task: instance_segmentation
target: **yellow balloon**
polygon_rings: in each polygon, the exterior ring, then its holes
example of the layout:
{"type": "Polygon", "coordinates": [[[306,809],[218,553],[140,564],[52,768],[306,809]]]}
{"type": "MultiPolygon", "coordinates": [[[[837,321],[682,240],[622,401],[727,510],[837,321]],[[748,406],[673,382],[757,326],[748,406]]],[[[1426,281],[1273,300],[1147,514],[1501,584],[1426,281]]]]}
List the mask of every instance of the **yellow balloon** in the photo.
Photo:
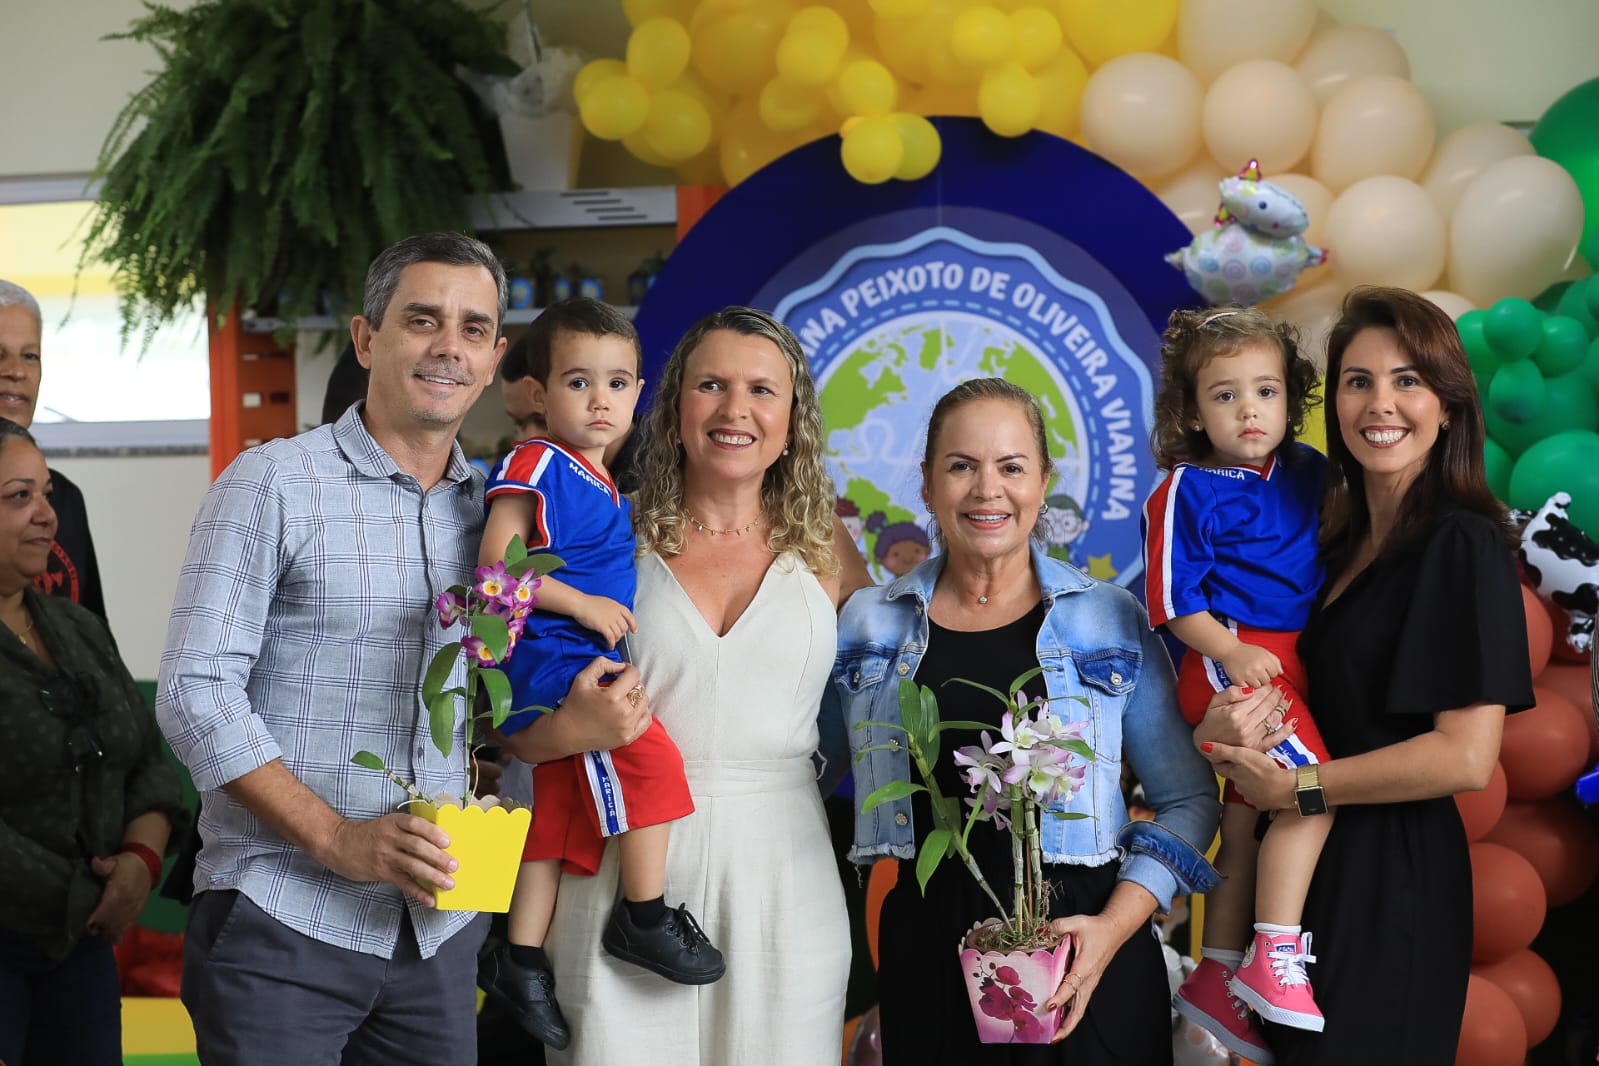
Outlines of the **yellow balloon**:
{"type": "Polygon", "coordinates": [[[870,7],[876,15],[893,18],[918,16],[925,13],[931,5],[932,0],[868,0],[870,7]]]}
{"type": "Polygon", "coordinates": [[[897,112],[891,116],[899,132],[903,146],[903,157],[894,177],[903,180],[917,180],[929,174],[936,166],[941,156],[941,140],[935,126],[923,116],[904,112],[897,112]]]}
{"type": "Polygon", "coordinates": [[[620,76],[606,79],[589,88],[580,107],[580,116],[585,127],[596,137],[607,140],[618,140],[641,129],[650,110],[650,95],[644,85],[631,77],[620,76]]]}
{"type": "Polygon", "coordinates": [[[1059,0],[1063,28],[1073,48],[1092,65],[1097,66],[1120,55],[1156,50],[1177,24],[1178,0],[1059,0]]]}
{"type": "Polygon", "coordinates": [[[667,88],[686,93],[699,101],[706,109],[714,124],[725,118],[731,104],[727,95],[711,87],[693,71],[689,70],[667,88]]]}
{"type": "Polygon", "coordinates": [[[851,177],[865,184],[880,184],[895,176],[903,161],[905,150],[897,122],[889,116],[862,118],[842,137],[841,156],[844,167],[851,177]]]}
{"type": "Polygon", "coordinates": [[[1058,50],[1055,60],[1034,74],[1040,93],[1040,110],[1034,124],[1036,128],[1063,138],[1077,140],[1080,130],[1080,104],[1089,75],[1086,65],[1071,48],[1063,46],[1058,50]]]}
{"type": "Polygon", "coordinates": [[[874,38],[883,62],[900,79],[916,84],[927,83],[926,53],[928,30],[926,20],[915,16],[879,17],[874,20],[874,38]]]}
{"type": "Polygon", "coordinates": [[[815,127],[793,133],[779,134],[770,131],[762,124],[754,99],[746,97],[730,111],[723,125],[718,147],[718,154],[724,181],[734,186],[779,156],[821,135],[815,127]]]}
{"type": "Polygon", "coordinates": [[[1028,70],[1036,70],[1051,62],[1059,52],[1063,41],[1063,32],[1059,21],[1053,13],[1041,7],[1023,7],[1012,13],[1009,18],[1016,44],[1016,57],[1028,70]]]}
{"type": "Polygon", "coordinates": [[[653,166],[673,166],[672,161],[654,150],[649,144],[642,129],[621,139],[621,143],[627,150],[641,161],[653,166]]]}
{"type": "Polygon", "coordinates": [[[921,115],[941,115],[975,117],[979,114],[975,86],[958,86],[927,85],[907,94],[906,109],[921,115]]]}
{"type": "Polygon", "coordinates": [[[691,46],[690,34],[678,21],[664,17],[655,17],[640,23],[630,35],[626,49],[626,66],[630,75],[651,89],[662,89],[678,79],[687,69],[691,46]]]}
{"type": "Polygon", "coordinates": [[[846,45],[822,32],[807,30],[791,30],[784,35],[777,48],[775,60],[778,76],[792,83],[807,86],[822,86],[834,80],[838,75],[844,56],[846,45]]]}
{"type": "Polygon", "coordinates": [[[730,8],[724,4],[711,8],[714,13],[701,18],[701,9],[697,9],[691,24],[692,49],[691,60],[696,71],[718,90],[736,95],[754,91],[773,75],[775,54],[793,6],[783,0],[746,0],[741,4],[730,8]]]}
{"type": "Polygon", "coordinates": [[[664,90],[654,96],[641,132],[649,146],[663,157],[674,162],[689,159],[705,150],[711,142],[713,127],[709,113],[699,101],[689,94],[672,90],[664,90]]]}
{"type": "Polygon", "coordinates": [[[950,36],[950,52],[957,61],[969,66],[984,68],[991,67],[1009,60],[1016,46],[1016,34],[1009,18],[995,7],[982,4],[960,12],[953,20],[950,36]]]}
{"type": "Polygon", "coordinates": [[[626,76],[628,72],[625,62],[611,58],[604,58],[594,60],[584,65],[575,77],[572,88],[572,94],[575,102],[581,105],[588,90],[598,83],[613,77],[626,76]]]}
{"type": "Polygon", "coordinates": [[[847,47],[850,40],[850,32],[849,27],[842,15],[831,8],[813,5],[797,11],[790,20],[787,28],[788,32],[818,33],[834,41],[841,48],[847,47]]]}
{"type": "Polygon", "coordinates": [[[858,59],[844,65],[837,82],[834,93],[842,113],[852,115],[884,115],[894,110],[898,96],[898,84],[893,75],[883,63],[870,59],[858,59]]]}
{"type": "Polygon", "coordinates": [[[1029,131],[1037,120],[1041,106],[1041,94],[1037,81],[1018,63],[1012,62],[999,67],[985,75],[979,87],[978,102],[981,117],[990,130],[1002,136],[1012,137],[1019,136],[1029,131]]]}
{"type": "Polygon", "coordinates": [[[696,0],[622,0],[622,7],[629,24],[635,28],[652,17],[666,17],[685,23],[695,8],[696,0]]]}
{"type": "Polygon", "coordinates": [[[921,20],[925,25],[924,59],[928,80],[945,85],[975,85],[981,78],[983,71],[981,67],[964,63],[955,57],[953,46],[953,29],[956,17],[965,9],[961,0],[937,0],[921,20]]]}
{"type": "Polygon", "coordinates": [[[821,116],[826,99],[820,90],[806,86],[796,85],[781,78],[776,78],[764,85],[757,99],[757,108],[762,123],[772,132],[787,133],[799,131],[814,124],[821,116]]]}

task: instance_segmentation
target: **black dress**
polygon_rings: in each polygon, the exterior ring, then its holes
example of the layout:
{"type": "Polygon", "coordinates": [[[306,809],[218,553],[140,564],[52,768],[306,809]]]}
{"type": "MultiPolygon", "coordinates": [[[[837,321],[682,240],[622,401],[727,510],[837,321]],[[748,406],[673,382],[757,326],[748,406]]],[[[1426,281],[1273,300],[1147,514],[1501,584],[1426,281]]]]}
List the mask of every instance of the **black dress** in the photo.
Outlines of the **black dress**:
{"type": "MultiPolygon", "coordinates": [[[[956,946],[976,921],[997,916],[992,903],[960,862],[947,858],[929,881],[925,899],[917,882],[914,861],[900,863],[900,878],[883,903],[879,927],[879,1001],[883,1066],[1148,1066],[1171,1064],[1172,1048],[1169,999],[1163,954],[1153,933],[1135,933],[1108,964],[1082,1022],[1067,1040],[1055,1045],[983,1045],[978,1040],[956,946]]],[[[953,632],[930,622],[929,643],[915,680],[936,690],[942,719],[993,722],[995,740],[1002,707],[991,695],[944,681],[958,676],[1005,691],[1018,675],[1037,666],[1035,647],[1046,613],[1043,604],[1011,624],[986,632],[953,632]]],[[[1044,874],[1053,887],[1051,916],[1099,913],[1116,885],[1117,862],[1095,867],[1046,863],[1044,874]]],[[[968,845],[992,887],[1007,904],[1012,882],[1009,834],[988,822],[975,826],[968,845]]],[[[964,798],[971,794],[949,755],[955,748],[980,742],[977,731],[945,731],[935,772],[943,795],[964,798]]],[[[913,817],[918,848],[933,825],[926,794],[913,796],[913,817]]],[[[1041,694],[1041,681],[1024,689],[1031,695],[1041,694]]]]}
{"type": "MultiPolygon", "coordinates": [[[[1340,807],[1305,903],[1304,928],[1313,934],[1311,980],[1326,1023],[1322,1034],[1273,1025],[1267,1033],[1280,1066],[1364,1063],[1451,1066],[1455,1059],[1470,967],[1473,917],[1468,843],[1452,797],[1413,802],[1340,807]]],[[[1450,511],[1416,545],[1366,567],[1331,605],[1318,603],[1298,642],[1320,728],[1333,759],[1353,756],[1431,731],[1434,713],[1488,701],[1520,710],[1533,703],[1523,608],[1510,550],[1487,518],[1467,511],[1450,511]]]]}

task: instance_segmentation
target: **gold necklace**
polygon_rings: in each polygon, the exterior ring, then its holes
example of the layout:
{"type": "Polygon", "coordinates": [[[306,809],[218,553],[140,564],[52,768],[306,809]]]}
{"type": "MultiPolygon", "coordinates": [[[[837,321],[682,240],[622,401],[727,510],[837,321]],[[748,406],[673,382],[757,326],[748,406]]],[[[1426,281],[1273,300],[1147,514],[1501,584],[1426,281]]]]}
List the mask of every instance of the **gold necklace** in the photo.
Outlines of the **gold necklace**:
{"type": "Polygon", "coordinates": [[[30,636],[35,627],[35,620],[30,616],[27,626],[20,630],[16,629],[10,622],[6,622],[7,628],[11,630],[21,643],[31,651],[32,647],[30,636]]]}
{"type": "Polygon", "coordinates": [[[683,512],[685,518],[700,531],[714,536],[729,535],[742,535],[749,532],[761,521],[764,516],[760,514],[748,524],[741,528],[729,529],[717,529],[710,527],[699,521],[696,517],[685,510],[683,512]]]}

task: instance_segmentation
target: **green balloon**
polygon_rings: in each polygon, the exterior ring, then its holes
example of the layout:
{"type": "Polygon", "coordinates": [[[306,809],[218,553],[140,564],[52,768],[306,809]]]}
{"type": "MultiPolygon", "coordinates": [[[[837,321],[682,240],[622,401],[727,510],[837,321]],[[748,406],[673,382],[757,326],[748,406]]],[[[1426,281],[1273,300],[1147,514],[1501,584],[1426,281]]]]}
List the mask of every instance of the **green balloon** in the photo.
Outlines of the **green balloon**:
{"type": "Polygon", "coordinates": [[[1473,309],[1462,314],[1455,324],[1473,372],[1487,378],[1501,365],[1502,360],[1486,340],[1483,327],[1487,312],[1481,309],[1473,309]]]}
{"type": "Polygon", "coordinates": [[[1546,409],[1549,387],[1533,362],[1522,360],[1502,366],[1490,380],[1488,393],[1490,409],[1506,421],[1515,424],[1525,424],[1539,416],[1546,409]]]}
{"type": "Polygon", "coordinates": [[[1565,316],[1552,315],[1545,318],[1542,324],[1542,339],[1531,359],[1547,379],[1560,377],[1582,366],[1588,353],[1588,333],[1579,321],[1565,316]]]}
{"type": "MultiPolygon", "coordinates": [[[[1575,288],[1581,287],[1583,291],[1583,298],[1589,315],[1592,320],[1599,322],[1599,275],[1592,276],[1573,286],[1575,288]]],[[[1599,329],[1594,332],[1599,334],[1599,329]]]]}
{"type": "Polygon", "coordinates": [[[1555,313],[1560,299],[1572,284],[1570,279],[1553,283],[1531,301],[1536,308],[1547,313],[1555,313]]]}
{"type": "Polygon", "coordinates": [[[1506,362],[1528,358],[1537,348],[1542,338],[1541,327],[1542,313],[1526,300],[1514,297],[1497,300],[1488,310],[1483,322],[1484,337],[1493,350],[1506,362]]]}
{"type": "Polygon", "coordinates": [[[1519,456],[1539,441],[1560,433],[1573,430],[1599,431],[1599,399],[1583,371],[1579,370],[1559,378],[1547,381],[1545,402],[1539,414],[1528,421],[1516,423],[1501,416],[1491,402],[1485,407],[1484,414],[1488,436],[1513,457],[1519,456]]]}
{"type": "Polygon", "coordinates": [[[1588,301],[1589,290],[1593,287],[1590,279],[1585,281],[1569,283],[1558,300],[1554,312],[1575,319],[1583,324],[1590,338],[1599,337],[1599,317],[1589,310],[1588,301]]]}
{"type": "Polygon", "coordinates": [[[1485,444],[1485,464],[1487,481],[1491,491],[1502,502],[1508,502],[1510,477],[1514,461],[1508,452],[1492,439],[1486,439],[1485,444]]]}
{"type": "Polygon", "coordinates": [[[1559,434],[1541,441],[1530,448],[1516,461],[1511,471],[1509,504],[1513,507],[1537,510],[1556,492],[1563,491],[1571,494],[1572,502],[1568,514],[1572,521],[1592,538],[1599,533],[1599,433],[1579,430],[1559,434]]]}
{"type": "Polygon", "coordinates": [[[1538,154],[1557,162],[1572,175],[1580,191],[1585,213],[1585,228],[1580,251],[1589,264],[1599,269],[1599,78],[1594,78],[1571,89],[1552,104],[1531,131],[1530,139],[1538,154]]]}

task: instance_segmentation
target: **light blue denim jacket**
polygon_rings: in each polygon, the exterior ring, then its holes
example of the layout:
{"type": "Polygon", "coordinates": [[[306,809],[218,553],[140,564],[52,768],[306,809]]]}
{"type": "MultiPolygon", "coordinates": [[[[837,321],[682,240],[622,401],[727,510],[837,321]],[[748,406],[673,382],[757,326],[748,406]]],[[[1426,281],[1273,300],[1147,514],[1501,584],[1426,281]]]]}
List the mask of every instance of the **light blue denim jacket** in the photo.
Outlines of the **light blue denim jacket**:
{"type": "MultiPolygon", "coordinates": [[[[1075,820],[1046,818],[1041,828],[1044,857],[1049,862],[1088,865],[1120,860],[1119,878],[1144,886],[1166,911],[1174,895],[1212,888],[1219,878],[1201,853],[1214,837],[1219,817],[1216,778],[1198,752],[1176,706],[1174,674],[1163,644],[1149,627],[1145,610],[1126,590],[1090,578],[1033,548],[1033,566],[1048,608],[1036,647],[1050,697],[1086,696],[1089,706],[1073,701],[1058,704],[1071,719],[1088,718],[1086,738],[1096,753],[1085,784],[1068,808],[1094,817],[1075,820]],[[1156,814],[1156,822],[1129,822],[1121,790],[1123,759],[1128,760],[1156,814]]],[[[824,705],[822,750],[828,772],[842,776],[844,741],[854,752],[901,737],[894,729],[854,728],[861,722],[899,723],[898,681],[915,675],[928,641],[927,606],[946,557],[938,554],[890,585],[861,590],[850,599],[839,618],[838,651],[827,703],[841,703],[842,716],[824,705]]],[[[865,865],[884,855],[909,860],[916,849],[909,798],[858,813],[850,861],[865,865]]],[[[911,780],[908,753],[899,748],[870,752],[853,762],[857,802],[890,780],[911,780]]]]}

